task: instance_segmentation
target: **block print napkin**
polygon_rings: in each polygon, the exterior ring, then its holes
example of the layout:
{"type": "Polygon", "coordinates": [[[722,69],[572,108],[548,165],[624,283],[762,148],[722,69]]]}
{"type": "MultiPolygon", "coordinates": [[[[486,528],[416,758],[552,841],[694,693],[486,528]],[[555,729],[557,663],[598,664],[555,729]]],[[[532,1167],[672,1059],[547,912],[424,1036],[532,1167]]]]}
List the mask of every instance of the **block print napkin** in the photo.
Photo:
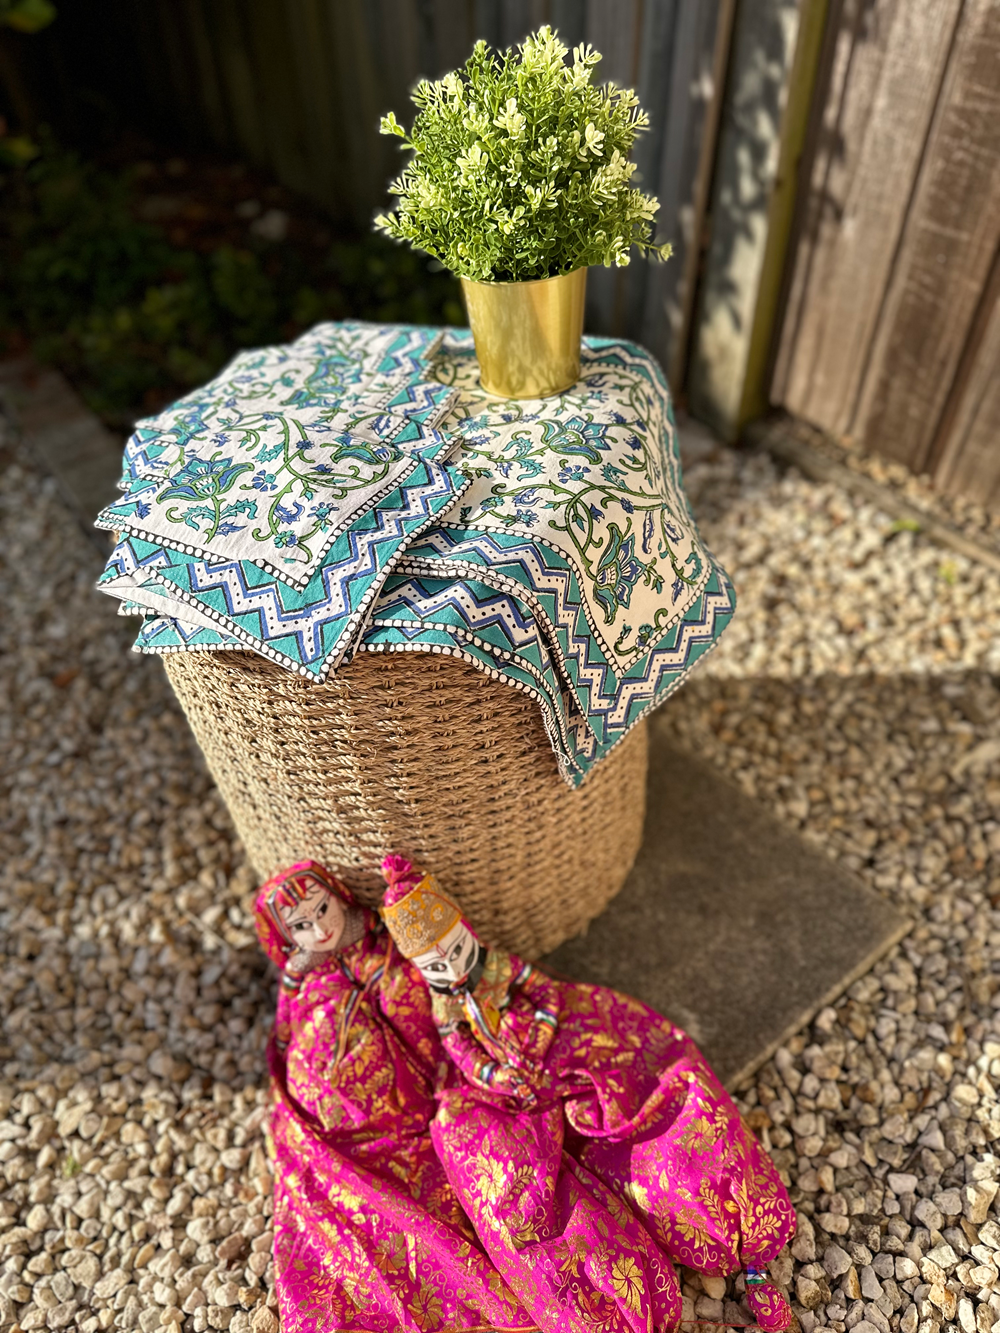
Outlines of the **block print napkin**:
{"type": "Polygon", "coordinates": [[[152,615],[145,619],[139,631],[133,650],[141,653],[158,654],[187,651],[219,651],[246,650],[246,645],[236,638],[224,634],[213,628],[206,629],[173,617],[152,615]]]}
{"type": "Polygon", "coordinates": [[[290,409],[276,397],[265,404],[233,397],[179,412],[172,410],[139,423],[126,443],[120,489],[129,490],[138,479],[164,479],[195,458],[210,458],[220,450],[239,448],[250,457],[264,455],[260,461],[267,463],[282,435],[282,423],[288,422],[291,435],[308,441],[310,432],[336,436],[347,434],[374,444],[390,444],[407,453],[433,442],[438,424],[450,411],[457,392],[452,388],[406,377],[394,378],[389,391],[367,390],[338,398],[336,407],[299,404],[290,409]]]}
{"type": "Polygon", "coordinates": [[[555,550],[575,575],[590,633],[616,668],[625,669],[681,620],[706,586],[712,563],[700,540],[681,485],[675,430],[666,384],[652,357],[634,345],[615,340],[592,340],[577,384],[556,399],[501,402],[484,398],[469,337],[450,332],[437,371],[461,392],[447,425],[463,439],[462,468],[474,479],[461,507],[448,521],[450,528],[467,533],[513,533],[529,539],[542,555],[555,550]]]}
{"type": "Polygon", "coordinates": [[[143,560],[161,551],[168,559],[149,561],[146,578],[163,585],[172,596],[227,635],[299,673],[321,679],[353,649],[372,602],[406,545],[460,498],[469,481],[450,467],[419,459],[417,471],[375,507],[357,516],[352,526],[334,541],[303,589],[292,588],[253,562],[236,560],[200,560],[138,539],[131,542],[143,560]]]}
{"type": "Polygon", "coordinates": [[[240,352],[215,378],[176,401],[167,412],[174,413],[213,404],[231,397],[248,401],[263,398],[289,405],[322,405],[365,387],[379,393],[409,377],[420,380],[442,341],[444,331],[413,326],[389,326],[353,321],[319,324],[289,344],[240,352]]]}
{"type": "Polygon", "coordinates": [[[422,429],[421,443],[412,443],[406,453],[390,444],[373,444],[349,434],[330,434],[325,424],[283,416],[240,434],[214,436],[219,446],[210,456],[195,455],[159,483],[136,482],[123,498],[106,507],[94,522],[98,528],[132,534],[205,559],[249,560],[296,588],[304,587],[334,542],[361,515],[378,505],[418,470],[421,461],[445,457],[457,447],[454,437],[422,429]]]}

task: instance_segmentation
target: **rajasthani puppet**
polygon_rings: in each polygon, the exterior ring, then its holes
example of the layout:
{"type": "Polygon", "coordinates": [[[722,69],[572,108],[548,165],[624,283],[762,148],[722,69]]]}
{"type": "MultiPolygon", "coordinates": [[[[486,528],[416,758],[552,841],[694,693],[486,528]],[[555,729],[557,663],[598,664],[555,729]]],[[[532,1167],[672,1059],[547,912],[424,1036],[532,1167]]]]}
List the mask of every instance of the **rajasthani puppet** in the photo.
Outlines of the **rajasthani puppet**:
{"type": "Polygon", "coordinates": [[[400,951],[421,969],[431,993],[434,1018],[452,1069],[438,1084],[439,1109],[430,1131],[449,1180],[488,1254],[521,1304],[545,1330],[657,1330],[669,1328],[682,1314],[674,1262],[713,1276],[745,1269],[748,1302],[762,1329],[779,1330],[790,1322],[790,1310],[764,1269],[794,1232],[795,1214],[777,1172],[689,1036],[642,1003],[600,986],[556,981],[503,949],[485,948],[459,910],[434,881],[394,855],[382,863],[388,886],[381,913],[400,951]]]}
{"type": "Polygon", "coordinates": [[[259,892],[255,920],[262,946],[282,971],[276,1021],[269,1050],[273,1103],[271,1126],[275,1188],[274,1257],[282,1333],[478,1333],[482,1330],[534,1331],[537,1323],[524,1313],[480,1245],[447,1179],[429,1136],[429,1124],[437,1109],[433,1091],[443,1055],[420,974],[399,955],[376,915],[355,905],[346,887],[319,865],[305,861],[276,876],[259,892]]]}

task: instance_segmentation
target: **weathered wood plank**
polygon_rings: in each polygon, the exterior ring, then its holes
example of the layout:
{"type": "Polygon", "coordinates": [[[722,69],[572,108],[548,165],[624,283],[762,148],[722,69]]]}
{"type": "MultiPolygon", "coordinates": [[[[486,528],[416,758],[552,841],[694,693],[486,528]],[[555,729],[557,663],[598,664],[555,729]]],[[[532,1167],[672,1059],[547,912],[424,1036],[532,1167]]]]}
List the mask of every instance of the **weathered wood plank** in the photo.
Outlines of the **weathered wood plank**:
{"type": "Polygon", "coordinates": [[[245,29],[246,10],[240,0],[216,0],[204,10],[210,26],[210,40],[217,55],[220,79],[230,116],[235,141],[253,162],[268,164],[268,140],[261,116],[262,109],[257,87],[259,76],[254,67],[245,29]]]}
{"type": "Polygon", "coordinates": [[[800,241],[773,384],[774,398],[794,412],[838,435],[850,432],[880,312],[963,0],[851,0],[845,4],[822,132],[810,182],[810,208],[800,241]]]}
{"type": "MultiPolygon", "coordinates": [[[[603,58],[595,73],[595,79],[601,83],[611,81],[620,86],[634,88],[637,82],[642,19],[643,0],[619,0],[612,6],[604,0],[589,0],[586,9],[584,40],[602,53],[603,58]]],[[[622,332],[626,294],[626,269],[594,267],[588,277],[587,314],[588,327],[596,331],[613,333],[622,332]]]]}
{"type": "Polygon", "coordinates": [[[204,0],[183,0],[180,20],[170,6],[160,6],[171,11],[170,26],[185,30],[193,57],[192,79],[197,85],[199,102],[204,111],[210,136],[219,147],[233,143],[233,132],[227,104],[221,86],[216,54],[211,41],[204,11],[204,0]]]}
{"type": "Polygon", "coordinates": [[[1000,251],[999,247],[993,259],[992,271],[983,293],[966,350],[952,389],[952,400],[946,408],[940,431],[940,456],[934,471],[934,481],[947,492],[971,496],[987,507],[1000,507],[1000,251]]]}
{"type": "Polygon", "coordinates": [[[1000,60],[1000,7],[995,0],[965,0],[937,107],[903,229],[900,245],[871,347],[851,431],[869,447],[905,462],[917,472],[926,471],[939,423],[1000,238],[1000,60]]]}
{"type": "Polygon", "coordinates": [[[277,174],[294,189],[305,190],[313,180],[306,140],[306,128],[310,121],[309,106],[302,100],[303,85],[294,41],[291,36],[292,11],[300,0],[244,0],[246,42],[255,79],[255,88],[268,161],[274,164],[277,174]]]}
{"type": "Polygon", "coordinates": [[[693,330],[694,336],[688,386],[692,413],[729,440],[738,434],[762,274],[768,250],[771,203],[787,127],[785,114],[788,92],[806,0],[742,0],[737,8],[710,206],[710,233],[693,330]]]}
{"type": "Polygon", "coordinates": [[[679,390],[685,378],[688,342],[721,101],[735,5],[733,0],[677,0],[672,30],[650,43],[650,61],[640,78],[640,94],[651,110],[650,159],[639,158],[645,186],[657,195],[661,205],[657,220],[657,239],[670,241],[674,252],[668,263],[634,261],[625,323],[643,343],[658,353],[674,390],[679,390]],[[666,95],[664,102],[653,101],[658,83],[666,95]],[[662,68],[651,53],[661,48],[662,68]]]}

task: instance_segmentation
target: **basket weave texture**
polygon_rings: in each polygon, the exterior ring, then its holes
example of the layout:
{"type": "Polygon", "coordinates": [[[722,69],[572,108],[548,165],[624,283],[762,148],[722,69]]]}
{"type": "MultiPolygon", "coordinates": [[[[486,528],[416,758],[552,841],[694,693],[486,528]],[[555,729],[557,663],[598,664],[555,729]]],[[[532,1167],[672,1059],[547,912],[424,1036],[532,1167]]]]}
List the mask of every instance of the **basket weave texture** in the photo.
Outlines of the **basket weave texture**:
{"type": "Polygon", "coordinates": [[[306,682],[253,653],[180,653],[164,657],[165,667],[257,873],[264,878],[296,860],[312,858],[335,869],[362,902],[373,906],[385,888],[377,867],[387,851],[399,852],[436,874],[486,940],[536,958],[582,930],[621,888],[640,846],[644,821],[647,760],[646,725],[640,722],[576,791],[561,780],[537,704],[524,694],[454,658],[425,654],[362,654],[322,683],[306,682]]]}

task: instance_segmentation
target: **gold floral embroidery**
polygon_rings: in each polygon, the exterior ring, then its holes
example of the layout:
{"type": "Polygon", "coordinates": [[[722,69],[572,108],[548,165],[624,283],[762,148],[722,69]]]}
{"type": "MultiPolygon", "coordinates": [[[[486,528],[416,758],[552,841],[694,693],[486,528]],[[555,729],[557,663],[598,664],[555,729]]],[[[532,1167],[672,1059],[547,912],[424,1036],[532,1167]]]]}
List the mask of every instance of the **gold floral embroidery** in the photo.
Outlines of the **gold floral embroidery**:
{"type": "Polygon", "coordinates": [[[612,1263],[611,1278],[616,1295],[625,1302],[629,1310],[636,1314],[640,1312],[643,1302],[643,1276],[635,1259],[630,1256],[625,1256],[612,1263]]]}

